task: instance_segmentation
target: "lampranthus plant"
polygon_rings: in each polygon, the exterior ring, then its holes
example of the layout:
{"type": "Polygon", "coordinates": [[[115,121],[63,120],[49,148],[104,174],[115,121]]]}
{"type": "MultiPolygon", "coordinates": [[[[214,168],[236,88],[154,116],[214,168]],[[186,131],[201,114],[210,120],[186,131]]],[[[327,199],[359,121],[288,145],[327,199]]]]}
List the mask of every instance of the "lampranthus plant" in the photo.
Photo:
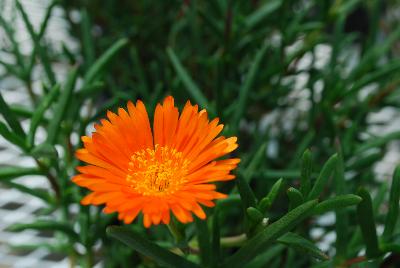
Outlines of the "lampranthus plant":
{"type": "Polygon", "coordinates": [[[235,150],[238,146],[236,137],[225,138],[219,135],[223,128],[218,119],[209,121],[206,110],[198,111],[198,105],[192,105],[188,100],[180,115],[172,97],[168,96],[162,104],[158,104],[155,110],[153,128],[151,129],[148,115],[145,106],[141,101],[137,101],[136,106],[130,101],[127,106],[127,111],[120,107],[117,114],[111,112],[107,113],[108,120],[101,120],[101,125],[95,125],[96,130],[91,137],[82,136],[84,147],[76,152],[77,158],[89,164],[76,168],[80,173],[73,178],[73,182],[92,191],[80,202],[85,205],[105,205],[104,212],[109,213],[117,212],[119,218],[129,225],[142,211],[144,227],[149,227],[153,224],[169,223],[171,211],[180,222],[185,223],[193,221],[193,213],[202,220],[207,217],[200,204],[209,207],[215,206],[213,200],[224,198],[225,194],[217,192],[214,182],[234,179],[234,175],[230,174],[240,161],[238,158],[224,159],[218,159],[235,150]]]}

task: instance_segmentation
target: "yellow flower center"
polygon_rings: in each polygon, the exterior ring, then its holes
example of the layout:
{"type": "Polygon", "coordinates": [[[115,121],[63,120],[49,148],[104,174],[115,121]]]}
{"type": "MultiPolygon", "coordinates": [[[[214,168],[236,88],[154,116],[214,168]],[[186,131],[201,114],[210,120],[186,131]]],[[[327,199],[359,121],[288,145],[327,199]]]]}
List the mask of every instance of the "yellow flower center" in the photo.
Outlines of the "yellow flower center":
{"type": "Polygon", "coordinates": [[[126,179],[132,188],[138,193],[149,196],[163,196],[172,194],[181,188],[181,187],[186,181],[185,179],[187,174],[189,161],[183,157],[182,153],[166,146],[162,147],[156,145],[154,149],[147,148],[147,149],[136,152],[132,155],[128,170],[129,172],[126,179]]]}

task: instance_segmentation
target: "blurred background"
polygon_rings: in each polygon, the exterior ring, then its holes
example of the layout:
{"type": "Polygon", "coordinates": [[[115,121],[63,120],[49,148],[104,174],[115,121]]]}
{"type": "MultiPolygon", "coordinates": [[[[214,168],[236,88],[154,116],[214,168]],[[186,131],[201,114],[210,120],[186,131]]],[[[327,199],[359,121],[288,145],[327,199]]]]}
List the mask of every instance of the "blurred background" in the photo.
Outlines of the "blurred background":
{"type": "MultiPolygon", "coordinates": [[[[99,216],[102,222],[96,229],[86,221],[101,213],[83,208],[77,203],[83,194],[69,182],[77,163],[72,154],[80,146],[80,136],[93,130],[92,125],[109,110],[125,105],[128,100],[142,99],[150,111],[167,95],[173,95],[180,107],[189,99],[207,109],[212,117],[218,117],[226,125],[224,135],[238,135],[240,147],[237,153],[242,159],[241,167],[247,167],[260,148],[262,160],[249,180],[256,197],[261,198],[276,180],[283,177],[291,187],[299,185],[301,155],[308,147],[313,154],[316,172],[332,153],[340,151],[344,160],[346,184],[339,191],[350,193],[362,185],[371,191],[376,209],[378,228],[382,220],[378,214],[387,212],[387,191],[394,168],[400,161],[400,5],[398,1],[360,0],[301,0],[271,0],[159,1],[37,0],[0,0],[0,92],[13,115],[20,121],[25,132],[30,131],[35,113],[58,84],[63,86],[58,101],[48,97],[49,105],[54,102],[54,108],[44,113],[27,146],[3,133],[0,137],[0,168],[11,165],[32,170],[17,170],[20,178],[10,181],[9,168],[0,183],[0,267],[69,267],[91,252],[87,266],[128,267],[142,263],[137,255],[104,237],[104,227],[116,219],[99,216]],[[64,220],[81,234],[86,227],[86,242],[72,245],[56,232],[45,228],[20,228],[19,233],[9,229],[11,225],[31,222],[37,218],[64,220]],[[51,178],[58,180],[58,185],[68,193],[61,195],[62,203],[52,203],[58,191],[51,178]]],[[[334,256],[336,235],[332,227],[336,216],[332,213],[316,219],[308,234],[322,249],[334,256]]],[[[220,229],[223,234],[238,234],[243,228],[234,220],[241,218],[242,210],[233,210],[222,216],[227,224],[220,229]]],[[[283,194],[270,216],[274,218],[288,208],[283,194]]],[[[148,232],[150,237],[163,237],[162,226],[148,232]]],[[[351,255],[356,256],[361,248],[355,237],[351,255]]],[[[223,186],[222,191],[236,193],[233,182],[223,186]]],[[[350,238],[357,228],[353,224],[347,231],[350,238]]],[[[285,267],[275,261],[270,267],[285,267]]],[[[304,258],[303,264],[307,267],[309,260],[304,258]]],[[[244,168],[238,170],[239,177],[244,168]]]]}

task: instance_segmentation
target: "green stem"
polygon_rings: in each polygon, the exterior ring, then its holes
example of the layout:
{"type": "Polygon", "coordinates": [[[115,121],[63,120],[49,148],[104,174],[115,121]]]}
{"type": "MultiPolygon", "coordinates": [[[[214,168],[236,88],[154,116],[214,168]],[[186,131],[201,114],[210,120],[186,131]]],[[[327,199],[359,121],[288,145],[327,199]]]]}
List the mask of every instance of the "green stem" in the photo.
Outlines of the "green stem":
{"type": "Polygon", "coordinates": [[[176,244],[177,243],[181,243],[180,242],[185,240],[184,235],[177,227],[175,223],[171,220],[169,224],[167,224],[169,230],[172,235],[175,239],[176,244]]]}
{"type": "Polygon", "coordinates": [[[246,234],[240,234],[240,235],[229,237],[222,237],[220,241],[221,247],[237,247],[243,245],[244,242],[247,241],[247,237],[246,234]]]}
{"type": "MultiPolygon", "coordinates": [[[[180,243],[185,241],[185,237],[183,233],[178,229],[174,221],[172,219],[168,225],[167,223],[168,229],[174,238],[176,243],[176,244],[180,244],[180,243]]],[[[183,249],[180,247],[179,247],[175,249],[175,252],[179,255],[185,256],[188,252],[188,250],[187,249],[183,249]]]]}
{"type": "MultiPolygon", "coordinates": [[[[244,244],[247,240],[247,235],[243,233],[239,235],[227,237],[221,237],[220,239],[220,243],[221,247],[227,248],[232,247],[239,247],[244,244]]],[[[198,249],[198,242],[196,239],[192,239],[189,243],[189,247],[194,250],[198,249]]]]}
{"type": "Polygon", "coordinates": [[[30,79],[29,77],[29,79],[25,81],[27,92],[31,100],[33,106],[37,105],[37,97],[33,91],[32,86],[30,79]]]}

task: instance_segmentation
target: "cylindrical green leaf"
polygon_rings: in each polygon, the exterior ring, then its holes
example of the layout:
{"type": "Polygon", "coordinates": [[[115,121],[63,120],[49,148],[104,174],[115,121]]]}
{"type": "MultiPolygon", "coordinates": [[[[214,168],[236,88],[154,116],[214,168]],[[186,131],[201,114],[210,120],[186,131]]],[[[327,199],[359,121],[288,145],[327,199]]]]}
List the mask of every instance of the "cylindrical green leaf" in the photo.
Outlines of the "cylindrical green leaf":
{"type": "Polygon", "coordinates": [[[323,252],[312,242],[295,233],[289,232],[288,233],[277,239],[277,241],[301,251],[304,251],[308,253],[312,256],[320,260],[325,261],[329,259],[329,256],[328,256],[323,252]]]}
{"type": "Polygon", "coordinates": [[[0,121],[0,136],[1,136],[8,141],[13,144],[19,147],[23,150],[27,150],[27,147],[23,138],[17,134],[8,129],[8,128],[4,123],[0,121]]]}
{"type": "Polygon", "coordinates": [[[265,251],[267,247],[271,245],[275,240],[292,229],[300,223],[309,216],[312,210],[318,202],[317,200],[313,200],[305,203],[289,212],[284,216],[277,221],[273,223],[257,234],[251,239],[246,242],[237,252],[227,259],[223,265],[223,267],[227,267],[231,268],[236,267],[245,267],[246,263],[259,254],[265,251]]]}
{"type": "Polygon", "coordinates": [[[330,177],[334,171],[336,167],[337,159],[337,154],[334,154],[334,155],[330,157],[323,167],[315,183],[308,196],[308,200],[314,199],[319,197],[327,183],[330,177]]]}
{"type": "Polygon", "coordinates": [[[310,151],[310,150],[307,149],[303,154],[302,158],[301,159],[301,163],[300,190],[304,196],[307,196],[311,188],[312,164],[313,165],[312,155],[310,151]]]}
{"type": "Polygon", "coordinates": [[[264,217],[264,215],[257,209],[253,207],[250,207],[246,209],[246,213],[253,223],[257,223],[261,222],[264,217]]]}
{"type": "Polygon", "coordinates": [[[6,180],[7,181],[1,181],[3,184],[18,190],[19,191],[36,197],[41,199],[47,203],[50,204],[54,204],[54,198],[50,195],[48,191],[43,189],[38,188],[34,188],[28,187],[22,184],[16,183],[15,182],[6,180]]]}
{"type": "Polygon", "coordinates": [[[41,174],[41,172],[38,168],[32,167],[33,168],[19,167],[14,167],[10,166],[8,167],[0,167],[0,181],[3,180],[8,180],[23,176],[30,175],[37,175],[41,174]]]}
{"type": "Polygon", "coordinates": [[[383,155],[381,151],[380,150],[377,152],[375,152],[365,155],[365,153],[361,154],[361,156],[352,162],[348,165],[347,169],[352,170],[359,170],[364,168],[368,168],[373,164],[382,158],[383,155]]]}
{"type": "Polygon", "coordinates": [[[291,187],[287,190],[287,194],[289,199],[289,210],[291,210],[297,207],[303,203],[304,202],[304,198],[301,192],[298,190],[292,187],[291,187]]]}
{"type": "Polygon", "coordinates": [[[266,154],[265,149],[266,151],[266,143],[263,143],[258,149],[252,158],[250,162],[244,172],[245,179],[248,181],[250,181],[254,174],[257,168],[261,163],[264,158],[265,154],[266,154]]]}
{"type": "Polygon", "coordinates": [[[272,205],[279,193],[283,182],[283,178],[280,178],[272,187],[270,191],[266,197],[265,197],[259,202],[258,207],[261,213],[264,214],[267,212],[267,211],[272,205]]]}
{"type": "Polygon", "coordinates": [[[232,125],[236,130],[239,125],[240,120],[246,110],[246,105],[249,93],[256,79],[256,77],[260,71],[260,66],[270,44],[267,42],[265,42],[256,54],[247,73],[244,81],[239,91],[238,102],[235,107],[235,111],[232,117],[232,125]]]}
{"type": "Polygon", "coordinates": [[[378,246],[378,242],[375,224],[372,203],[370,194],[364,188],[360,188],[357,193],[363,200],[358,204],[357,209],[357,214],[358,220],[366,247],[366,253],[369,258],[380,257],[381,253],[378,246]]]}
{"type": "Polygon", "coordinates": [[[49,80],[50,84],[54,85],[56,82],[56,78],[54,72],[53,72],[51,64],[47,50],[41,45],[40,41],[39,36],[35,31],[33,26],[29,19],[27,14],[23,7],[18,0],[17,2],[16,0],[16,6],[20,13],[26,27],[29,33],[34,44],[34,49],[35,53],[37,52],[39,57],[40,57],[45,72],[49,80]]]}
{"type": "Polygon", "coordinates": [[[197,234],[197,238],[200,250],[201,264],[208,267],[210,265],[211,261],[211,243],[209,231],[207,223],[207,221],[196,218],[195,219],[195,223],[197,234]]]}
{"type": "Polygon", "coordinates": [[[117,239],[133,249],[153,260],[162,266],[176,268],[198,268],[199,266],[187,260],[186,259],[171,252],[144,238],[141,234],[135,232],[127,227],[113,226],[107,227],[107,233],[111,236],[117,239]]]}
{"type": "Polygon", "coordinates": [[[63,119],[68,106],[71,100],[72,94],[75,87],[75,83],[77,79],[78,71],[75,67],[69,74],[65,86],[64,86],[55,109],[55,113],[48,127],[47,138],[47,143],[54,144],[56,140],[58,133],[60,129],[60,125],[63,119]]]}
{"type": "Polygon", "coordinates": [[[399,213],[399,209],[400,189],[400,166],[397,166],[394,172],[391,188],[389,202],[389,209],[386,218],[385,224],[385,228],[383,233],[383,237],[385,240],[389,240],[393,233],[395,229],[399,213]]]}
{"type": "Polygon", "coordinates": [[[283,2],[282,0],[271,0],[273,1],[268,1],[258,8],[251,14],[246,18],[245,23],[247,27],[249,30],[256,26],[256,25],[269,16],[281,6],[283,2]]]}
{"type": "Polygon", "coordinates": [[[167,50],[167,54],[176,72],[183,83],[185,87],[188,92],[193,98],[201,107],[206,108],[210,115],[215,115],[215,111],[214,109],[209,103],[207,99],[199,88],[190,76],[189,74],[183,66],[172,48],[168,47],[167,50]]]}
{"type": "Polygon", "coordinates": [[[22,137],[25,137],[25,133],[21,126],[21,125],[8,105],[3,98],[3,97],[0,93],[0,114],[3,116],[7,123],[14,132],[18,135],[22,137]]]}
{"type": "Polygon", "coordinates": [[[95,48],[93,43],[92,30],[92,24],[88,13],[87,10],[83,8],[81,11],[81,23],[82,41],[83,51],[85,62],[85,66],[86,68],[92,66],[95,60],[95,48]]]}
{"type": "Polygon", "coordinates": [[[52,103],[58,95],[59,93],[60,87],[59,85],[55,85],[50,91],[43,99],[39,105],[36,109],[33,115],[31,120],[30,127],[27,137],[27,141],[28,145],[29,148],[33,146],[34,144],[34,139],[37,127],[38,127],[43,117],[45,112],[47,109],[52,103]]]}
{"type": "Polygon", "coordinates": [[[250,207],[255,207],[257,203],[256,197],[255,196],[252,190],[247,182],[243,177],[244,176],[238,176],[235,181],[236,181],[237,188],[242,200],[243,205],[245,208],[250,207]]]}
{"type": "Polygon", "coordinates": [[[124,38],[119,40],[98,58],[87,72],[84,78],[84,84],[85,86],[94,81],[94,80],[107,65],[116,54],[124,47],[128,44],[128,40],[124,38]]]}
{"type": "MultiPolygon", "coordinates": [[[[336,218],[335,228],[336,232],[336,244],[335,242],[336,250],[336,254],[338,258],[346,258],[348,253],[347,252],[348,244],[349,227],[349,216],[346,210],[335,210],[336,218]]],[[[343,159],[342,146],[339,139],[336,139],[335,144],[338,154],[338,159],[334,179],[334,184],[335,190],[337,195],[341,195],[345,194],[346,188],[346,184],[344,174],[344,166],[343,159]]],[[[332,203],[325,203],[326,207],[332,203]]],[[[323,210],[318,213],[324,213],[323,210]]]]}
{"type": "Polygon", "coordinates": [[[219,263],[220,255],[220,235],[219,218],[218,220],[219,214],[219,208],[217,205],[216,207],[213,214],[212,221],[212,238],[211,263],[211,267],[218,267],[219,263]]]}
{"type": "Polygon", "coordinates": [[[52,230],[59,231],[64,233],[70,238],[77,242],[81,240],[79,236],[73,229],[70,225],[66,223],[49,220],[39,220],[37,221],[32,223],[22,224],[15,224],[11,225],[8,229],[11,231],[15,231],[15,232],[24,230],[28,229],[39,230],[52,230]]]}
{"type": "Polygon", "coordinates": [[[347,194],[345,195],[341,195],[333,197],[320,203],[314,208],[313,213],[314,214],[322,214],[328,212],[328,211],[337,210],[344,208],[348,206],[356,205],[362,201],[362,198],[356,195],[351,194],[347,194]]]}

